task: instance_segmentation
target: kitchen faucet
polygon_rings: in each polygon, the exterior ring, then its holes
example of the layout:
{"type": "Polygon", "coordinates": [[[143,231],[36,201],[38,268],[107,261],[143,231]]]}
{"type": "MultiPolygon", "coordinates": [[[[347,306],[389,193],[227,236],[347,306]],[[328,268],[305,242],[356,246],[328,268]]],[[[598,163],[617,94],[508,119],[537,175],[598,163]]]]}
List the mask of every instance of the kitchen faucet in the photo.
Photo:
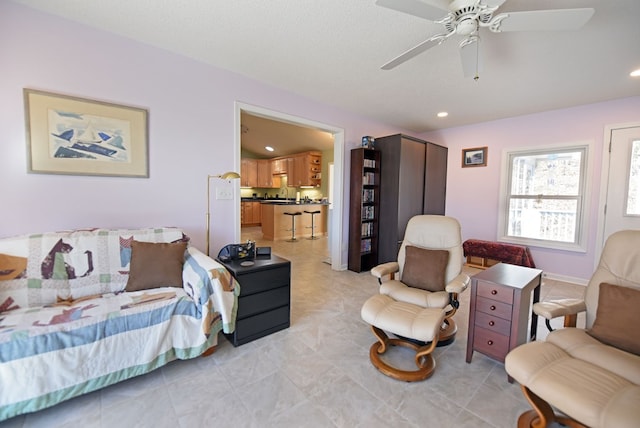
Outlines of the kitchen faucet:
{"type": "Polygon", "coordinates": [[[284,186],[281,190],[285,196],[285,200],[288,200],[288,187],[284,186]]]}

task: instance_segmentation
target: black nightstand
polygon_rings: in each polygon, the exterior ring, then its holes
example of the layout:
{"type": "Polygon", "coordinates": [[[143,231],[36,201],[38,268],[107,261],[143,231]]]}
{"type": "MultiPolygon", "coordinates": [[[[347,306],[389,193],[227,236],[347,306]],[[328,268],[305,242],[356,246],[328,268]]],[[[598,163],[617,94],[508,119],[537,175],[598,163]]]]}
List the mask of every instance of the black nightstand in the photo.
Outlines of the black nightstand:
{"type": "Polygon", "coordinates": [[[242,266],[240,261],[219,262],[227,268],[240,284],[240,291],[235,333],[224,335],[235,347],[286,328],[290,327],[290,277],[291,265],[290,261],[272,254],[266,257],[260,256],[253,260],[254,264],[250,266],[242,266]]]}

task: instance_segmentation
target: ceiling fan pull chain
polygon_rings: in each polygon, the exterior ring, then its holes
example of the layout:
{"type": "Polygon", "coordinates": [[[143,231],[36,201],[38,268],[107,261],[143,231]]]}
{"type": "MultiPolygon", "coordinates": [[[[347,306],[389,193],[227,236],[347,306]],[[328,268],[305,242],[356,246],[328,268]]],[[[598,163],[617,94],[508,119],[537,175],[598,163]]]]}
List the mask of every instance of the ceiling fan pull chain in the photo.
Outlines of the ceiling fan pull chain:
{"type": "Polygon", "coordinates": [[[479,44],[480,42],[479,37],[478,35],[476,42],[476,63],[474,80],[476,83],[479,79],[479,59],[479,44]]]}

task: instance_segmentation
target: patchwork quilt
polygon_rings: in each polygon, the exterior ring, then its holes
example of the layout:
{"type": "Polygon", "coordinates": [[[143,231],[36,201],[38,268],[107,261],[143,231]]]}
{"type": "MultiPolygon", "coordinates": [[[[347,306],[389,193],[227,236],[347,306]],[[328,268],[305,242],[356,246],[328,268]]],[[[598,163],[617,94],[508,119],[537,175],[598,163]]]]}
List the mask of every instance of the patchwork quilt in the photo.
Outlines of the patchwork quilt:
{"type": "Polygon", "coordinates": [[[132,239],[149,242],[174,242],[187,239],[180,230],[171,228],[161,229],[76,231],[0,239],[0,421],[24,413],[40,410],[65,400],[153,370],[173,360],[194,358],[216,344],[219,331],[234,332],[239,286],[225,268],[192,246],[187,248],[183,270],[183,288],[160,287],[132,292],[125,292],[131,254],[130,243],[132,239]]]}

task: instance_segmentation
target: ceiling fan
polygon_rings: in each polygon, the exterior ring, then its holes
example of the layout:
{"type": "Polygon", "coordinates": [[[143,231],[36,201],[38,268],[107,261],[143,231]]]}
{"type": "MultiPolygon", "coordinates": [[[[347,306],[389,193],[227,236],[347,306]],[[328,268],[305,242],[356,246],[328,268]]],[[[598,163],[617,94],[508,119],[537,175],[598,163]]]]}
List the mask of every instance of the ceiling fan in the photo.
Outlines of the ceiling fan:
{"type": "Polygon", "coordinates": [[[459,44],[464,76],[478,78],[481,65],[479,29],[486,28],[493,32],[574,30],[580,28],[590,19],[594,12],[594,8],[584,8],[509,12],[494,14],[506,0],[454,0],[450,2],[446,0],[376,0],[377,5],[426,19],[444,26],[446,32],[434,35],[388,62],[381,67],[384,70],[390,70],[429,49],[442,43],[454,35],[458,35],[464,37],[459,44]]]}

